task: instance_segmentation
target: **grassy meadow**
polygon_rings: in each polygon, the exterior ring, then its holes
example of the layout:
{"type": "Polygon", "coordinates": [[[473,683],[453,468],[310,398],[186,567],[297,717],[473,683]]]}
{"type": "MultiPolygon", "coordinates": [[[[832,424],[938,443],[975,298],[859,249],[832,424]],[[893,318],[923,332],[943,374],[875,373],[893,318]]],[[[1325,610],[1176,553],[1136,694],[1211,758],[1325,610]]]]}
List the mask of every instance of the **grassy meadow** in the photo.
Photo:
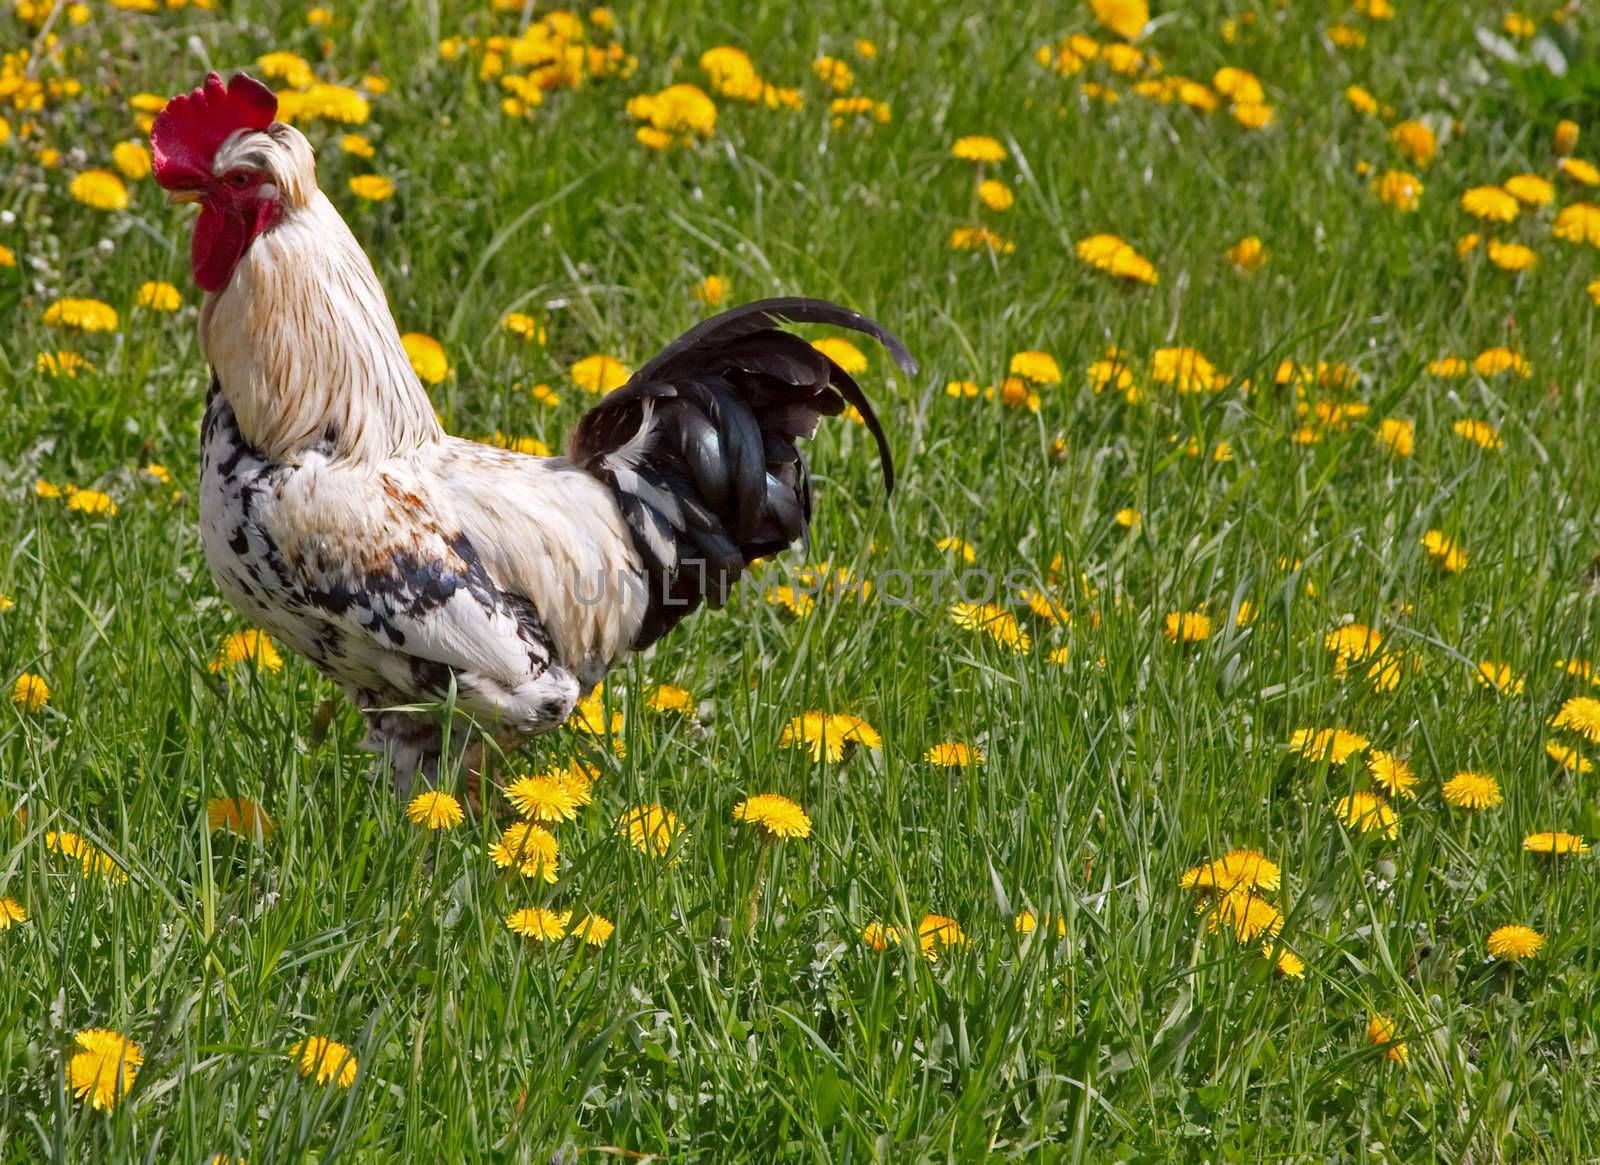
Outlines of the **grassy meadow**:
{"type": "Polygon", "coordinates": [[[7,1],[0,11],[0,684],[0,1161],[431,1161],[1585,1161],[1600,1153],[1600,922],[1592,840],[1600,834],[1600,391],[1600,27],[1586,6],[1157,0],[1040,5],[718,2],[559,12],[534,4],[7,1]],[[449,431],[554,451],[619,362],[634,368],[714,306],[793,292],[834,298],[884,321],[922,363],[910,380],[862,336],[846,351],[891,435],[900,484],[886,503],[866,430],[839,419],[810,446],[819,504],[811,541],[614,673],[579,723],[504,759],[502,779],[542,774],[560,863],[524,876],[489,857],[519,818],[505,800],[449,829],[416,824],[362,751],[360,715],[306,663],[257,643],[213,589],[197,540],[198,427],[206,386],[184,211],[168,209],[141,146],[154,110],[214,68],[266,76],[318,149],[320,181],[369,252],[449,431]],[[790,798],[784,839],[734,813],[759,793],[790,798]]]}

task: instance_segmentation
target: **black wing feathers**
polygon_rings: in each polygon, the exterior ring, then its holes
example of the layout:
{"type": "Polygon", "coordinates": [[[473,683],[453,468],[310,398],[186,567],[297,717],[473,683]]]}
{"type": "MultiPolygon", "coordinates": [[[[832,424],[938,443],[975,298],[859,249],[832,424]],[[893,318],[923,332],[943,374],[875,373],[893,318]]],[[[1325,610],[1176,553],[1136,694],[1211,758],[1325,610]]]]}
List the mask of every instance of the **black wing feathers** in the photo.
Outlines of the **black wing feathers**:
{"type": "Polygon", "coordinates": [[[828,324],[861,332],[882,342],[908,376],[917,368],[901,343],[876,322],[854,311],[820,300],[786,296],[748,304],[699,323],[677,339],[581,419],[570,443],[573,460],[611,485],[649,573],[650,607],[634,647],[647,647],[705,600],[720,607],[748,564],[805,538],[811,513],[811,485],[806,463],[796,441],[812,436],[821,417],[841,415],[850,404],[858,410],[878,445],[887,491],[893,488],[893,465],[883,428],[860,386],[826,355],[778,326],[784,322],[828,324]]]}

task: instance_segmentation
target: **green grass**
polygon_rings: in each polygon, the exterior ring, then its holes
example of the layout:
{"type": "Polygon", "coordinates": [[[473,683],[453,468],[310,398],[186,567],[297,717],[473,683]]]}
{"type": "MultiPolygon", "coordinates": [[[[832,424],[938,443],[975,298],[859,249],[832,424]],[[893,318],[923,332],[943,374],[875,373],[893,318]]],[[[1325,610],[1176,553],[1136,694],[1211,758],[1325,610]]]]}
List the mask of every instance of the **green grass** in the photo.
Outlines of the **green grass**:
{"type": "MultiPolygon", "coordinates": [[[[340,4],[328,30],[273,4],[62,21],[60,69],[85,87],[34,115],[6,107],[0,237],[19,265],[0,269],[0,487],[1,680],[42,673],[50,705],[0,715],[0,809],[0,889],[32,917],[0,935],[0,1161],[605,1160],[657,1153],[674,1160],[1579,1161],[1597,1153],[1600,935],[1593,856],[1551,862],[1520,850],[1536,829],[1600,835],[1595,775],[1567,776],[1545,756],[1549,717],[1583,687],[1554,661],[1600,656],[1593,563],[1600,545],[1595,251],[1551,239],[1552,206],[1482,233],[1533,245],[1541,264],[1520,277],[1455,253],[1462,190],[1528,170],[1554,178],[1560,207],[1588,197],[1554,172],[1551,130],[1565,116],[1600,138],[1600,69],[1592,15],[1542,27],[1569,62],[1564,77],[1487,50],[1501,7],[1411,4],[1380,25],[1331,4],[1160,4],[1148,41],[1173,72],[1203,80],[1228,63],[1260,75],[1277,118],[1263,133],[1134,95],[1106,107],[1034,63],[1036,48],[1093,25],[1087,8],[743,3],[615,7],[634,74],[553,93],[524,123],[507,120],[474,52],[442,62],[440,37],[516,30],[517,19],[427,5],[340,4]],[[902,486],[884,505],[864,430],[835,423],[813,445],[820,500],[812,553],[871,575],[951,567],[937,539],[971,541],[981,569],[1053,586],[1074,617],[1016,655],[950,621],[954,592],[918,577],[907,604],[826,602],[797,622],[762,599],[783,566],[613,675],[606,696],[625,716],[626,759],[604,756],[594,804],[561,828],[562,880],[540,887],[500,877],[485,857],[493,819],[435,837],[408,824],[386,781],[374,781],[348,704],[321,730],[316,708],[337,693],[306,665],[212,675],[216,643],[240,624],[213,591],[196,538],[197,429],[207,375],[195,339],[186,222],[145,178],[119,213],[80,207],[66,185],[137,132],[127,97],[177,91],[274,48],[302,52],[329,81],[380,71],[393,87],[372,103],[373,162],[341,154],[338,127],[312,123],[323,183],[373,257],[401,327],[438,337],[454,370],[433,395],[452,432],[562,438],[589,402],[564,370],[597,350],[638,364],[704,312],[691,291],[706,273],[729,277],[734,301],[793,291],[835,297],[879,317],[923,362],[910,383],[876,350],[863,380],[890,429],[902,486]],[[798,114],[720,101],[716,133],[703,146],[656,155],[634,142],[626,99],[680,80],[705,85],[698,54],[724,42],[746,47],[766,79],[805,91],[798,114]],[[1305,980],[1278,979],[1256,945],[1208,934],[1181,872],[1244,845],[1282,864],[1283,941],[1306,960],[1305,980]],[[1330,804],[1367,781],[1361,765],[1311,764],[1284,749],[1294,729],[1341,725],[1409,758],[1421,780],[1393,841],[1341,827],[1330,804]],[[1382,207],[1357,165],[1402,166],[1381,120],[1355,115],[1340,92],[1352,83],[1443,131],[1417,214],[1382,207]],[[146,1055],[133,1090],[110,1113],[91,1111],[62,1088],[74,1031],[125,1032],[146,1055]],[[1357,387],[1307,395],[1370,405],[1371,415],[1300,446],[1293,388],[1270,386],[1279,361],[1350,363],[1357,387]],[[830,765],[778,745],[785,722],[808,709],[855,712],[883,733],[884,747],[830,765]],[[1373,626],[1411,663],[1395,692],[1336,674],[1323,635],[1350,618],[1373,626]],[[996,385],[1019,349],[1050,351],[1065,373],[1035,413],[945,395],[949,379],[996,385]],[[601,951],[517,940],[503,916],[533,902],[608,915],[618,930],[601,951]],[[889,125],[832,130],[810,60],[827,51],[853,64],[857,91],[891,103],[889,125]],[[971,132],[1005,141],[1015,208],[982,213],[950,142],[971,132]],[[972,944],[930,964],[912,947],[873,954],[858,934],[873,919],[911,930],[929,910],[957,918],[972,944]],[[1151,352],[1189,344],[1256,389],[1183,396],[1148,379],[1151,352]],[[795,797],[816,828],[766,856],[730,810],[757,791],[795,797]],[[672,807],[689,831],[670,864],[634,852],[613,833],[618,815],[645,801],[672,807]],[[1122,286],[1074,259],[1076,240],[1115,231],[1158,266],[1159,287],[1122,286]],[[285,1051],[307,1033],[347,1042],[361,1067],[349,1091],[299,1080],[285,1051]],[[1504,343],[1527,355],[1533,376],[1439,380],[1426,363],[1504,343]],[[209,798],[257,797],[279,824],[265,847],[207,829],[209,798]],[[122,314],[117,333],[79,336],[41,323],[58,295],[96,296],[122,314]],[[79,831],[115,856],[129,884],[87,879],[44,845],[54,830],[79,831]],[[1442,803],[1442,781],[1469,767],[1498,775],[1506,803],[1471,817],[1442,803]],[[1139,405],[1092,393],[1083,370],[1116,343],[1148,391],[1139,405]],[[1507,921],[1536,926],[1547,946],[1520,968],[1490,961],[1485,937],[1507,921]],[[95,519],[33,494],[37,478],[107,490],[120,510],[95,519]],[[1007,256],[950,251],[951,228],[983,220],[1017,244],[1007,256]],[[683,685],[703,704],[698,726],[644,708],[653,682],[683,685]],[[950,776],[920,759],[944,739],[979,745],[988,763],[950,776]],[[1205,608],[1218,631],[1187,649],[1162,636],[1167,613],[1205,608]],[[1393,1015],[1410,1053],[1403,1067],[1365,1039],[1370,1013],[1393,1015]],[[1419,545],[1431,527],[1460,539],[1468,568],[1445,575],[1419,545]],[[1243,234],[1263,237],[1272,261],[1246,280],[1222,256],[1243,234]],[[1383,416],[1415,421],[1415,454],[1391,459],[1373,438],[1383,416]],[[154,278],[185,289],[178,315],[135,309],[135,289],[154,278]],[[1501,696],[1474,681],[1478,660],[1507,660],[1526,689],[1501,696]],[[1011,919],[1023,907],[1061,919],[1065,936],[1020,941],[1011,919]],[[74,379],[36,373],[35,354],[66,347],[92,363],[74,379]],[[1487,454],[1450,431],[1465,416],[1497,424],[1505,448],[1487,454]],[[522,345],[498,327],[510,309],[540,317],[548,346],[522,345]],[[359,204],[345,183],[363,171],[395,179],[391,202],[359,204]],[[1322,30],[1341,19],[1368,29],[1365,49],[1333,49],[1322,30]],[[552,409],[509,387],[539,380],[563,397],[552,409]],[[172,488],[136,474],[150,460],[172,468],[172,488]]],[[[528,771],[591,751],[559,732],[511,760],[528,771]]],[[[35,43],[7,7],[0,46],[35,43]]]]}

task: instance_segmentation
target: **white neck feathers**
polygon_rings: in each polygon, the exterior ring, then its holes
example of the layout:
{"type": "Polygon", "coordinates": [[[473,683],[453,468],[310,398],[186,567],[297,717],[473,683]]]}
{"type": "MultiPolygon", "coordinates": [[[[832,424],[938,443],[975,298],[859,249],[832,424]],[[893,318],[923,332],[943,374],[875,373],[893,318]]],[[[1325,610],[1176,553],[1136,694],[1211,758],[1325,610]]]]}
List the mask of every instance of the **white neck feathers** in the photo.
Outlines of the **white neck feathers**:
{"type": "Polygon", "coordinates": [[[273,460],[295,463],[310,449],[351,460],[379,460],[443,437],[431,403],[410,365],[384,294],[367,256],[326,196],[314,189],[302,205],[287,205],[280,221],[252,242],[222,292],[208,295],[200,318],[200,341],[245,439],[273,460]]]}

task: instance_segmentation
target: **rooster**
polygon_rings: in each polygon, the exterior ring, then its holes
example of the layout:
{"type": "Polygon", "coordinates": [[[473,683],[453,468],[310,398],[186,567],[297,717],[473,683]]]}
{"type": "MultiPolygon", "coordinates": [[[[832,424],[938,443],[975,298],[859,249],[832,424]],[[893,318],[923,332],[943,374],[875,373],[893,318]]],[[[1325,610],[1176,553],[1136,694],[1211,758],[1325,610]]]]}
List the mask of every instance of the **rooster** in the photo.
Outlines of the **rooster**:
{"type": "Polygon", "coordinates": [[[268,87],[241,73],[225,84],[212,72],[200,87],[169,102],[151,129],[154,174],[173,202],[199,205],[191,246],[192,277],[205,294],[198,334],[212,377],[201,433],[201,532],[205,558],[222,593],[242,614],[312,662],[364,711],[369,732],[362,746],[378,754],[403,796],[416,778],[438,781],[450,708],[505,748],[560,725],[620,658],[655,642],[704,602],[719,608],[748,565],[804,539],[813,505],[809,472],[796,441],[812,436],[820,420],[854,406],[878,445],[886,492],[893,489],[893,468],[884,431],[862,390],[834,361],[779,326],[782,321],[836,325],[875,337],[909,376],[916,367],[903,345],[874,321],[828,302],[801,298],[768,299],[727,311],[688,330],[580,419],[564,458],[523,455],[447,435],[414,373],[373,266],[316,181],[313,149],[298,129],[275,120],[277,100],[268,87]]]}

